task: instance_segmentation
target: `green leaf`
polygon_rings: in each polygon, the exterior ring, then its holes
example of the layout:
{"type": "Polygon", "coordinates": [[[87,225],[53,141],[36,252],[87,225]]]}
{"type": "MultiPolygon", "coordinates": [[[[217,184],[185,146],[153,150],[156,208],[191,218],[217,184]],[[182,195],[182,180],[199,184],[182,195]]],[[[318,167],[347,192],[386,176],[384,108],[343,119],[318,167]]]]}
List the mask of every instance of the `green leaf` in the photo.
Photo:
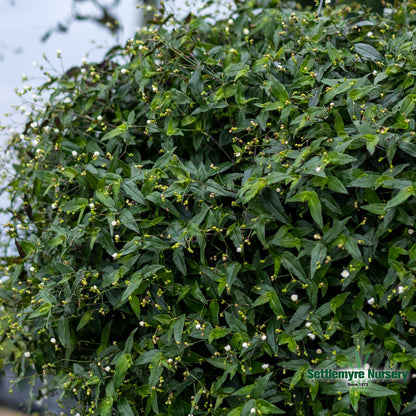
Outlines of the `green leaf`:
{"type": "Polygon", "coordinates": [[[368,386],[362,393],[364,395],[368,397],[385,397],[395,395],[399,394],[398,393],[385,387],[385,386],[371,382],[368,386]]]}
{"type": "Polygon", "coordinates": [[[143,277],[140,272],[137,272],[133,274],[133,275],[125,290],[119,299],[114,306],[114,308],[118,308],[124,305],[132,294],[139,288],[143,280],[143,277]]]}
{"type": "Polygon", "coordinates": [[[374,416],[384,416],[386,415],[387,405],[387,397],[377,397],[374,401],[374,416]]]}
{"type": "Polygon", "coordinates": [[[311,215],[315,222],[319,227],[322,231],[323,227],[322,210],[322,208],[320,200],[316,192],[311,190],[310,195],[310,196],[308,200],[308,204],[310,209],[311,215]]]}
{"type": "Polygon", "coordinates": [[[110,209],[115,210],[117,209],[115,201],[107,194],[102,191],[97,190],[96,192],[96,196],[99,201],[105,206],[110,209]]]}
{"type": "Polygon", "coordinates": [[[192,94],[197,100],[201,98],[201,94],[204,89],[204,85],[201,74],[203,67],[199,66],[193,73],[190,79],[188,84],[190,88],[192,94]]]}
{"type": "Polygon", "coordinates": [[[358,43],[354,44],[355,52],[362,56],[362,57],[372,61],[375,62],[382,62],[383,58],[381,54],[372,46],[365,43],[358,43]]]}
{"type": "Polygon", "coordinates": [[[394,197],[388,202],[386,206],[386,210],[401,204],[407,200],[410,196],[415,196],[415,188],[414,186],[410,186],[400,190],[395,197],[394,197]]]}
{"type": "Polygon", "coordinates": [[[342,306],[347,298],[349,296],[350,292],[347,292],[336,295],[330,302],[330,305],[331,311],[335,314],[338,308],[342,306]]]}
{"type": "Polygon", "coordinates": [[[87,311],[81,318],[76,329],[76,331],[78,331],[82,329],[92,318],[92,313],[91,311],[87,311]]]}
{"type": "Polygon", "coordinates": [[[125,181],[122,185],[122,188],[128,197],[139,203],[143,205],[147,205],[146,199],[135,183],[131,180],[127,180],[129,181],[125,181]]]}
{"type": "Polygon", "coordinates": [[[127,128],[127,125],[128,124],[124,123],[119,126],[105,134],[102,139],[103,141],[108,140],[112,138],[117,137],[121,135],[125,132],[127,128]]]}
{"type": "Polygon", "coordinates": [[[63,315],[59,320],[58,327],[58,337],[61,344],[66,348],[70,348],[71,346],[71,334],[68,319],[65,319],[63,315]]]}
{"type": "Polygon", "coordinates": [[[286,414],[286,412],[282,410],[273,404],[265,400],[259,399],[255,401],[255,408],[257,408],[258,409],[260,414],[269,414],[273,415],[280,414],[286,414]]]}
{"type": "Polygon", "coordinates": [[[212,343],[212,341],[224,337],[230,333],[230,328],[218,327],[216,328],[215,328],[210,332],[208,340],[209,343],[212,343]]]}
{"type": "Polygon", "coordinates": [[[128,209],[122,209],[120,217],[120,220],[122,224],[131,230],[135,231],[138,234],[140,234],[140,230],[137,224],[135,219],[131,213],[128,209]]]}
{"type": "Polygon", "coordinates": [[[113,397],[105,397],[101,402],[100,412],[100,416],[111,416],[113,408],[113,401],[114,401],[113,397]]]}
{"type": "Polygon", "coordinates": [[[88,206],[88,200],[85,198],[74,198],[69,201],[63,205],[62,209],[66,212],[75,212],[79,210],[84,209],[88,206]]]}
{"type": "Polygon", "coordinates": [[[279,81],[272,75],[270,75],[269,78],[270,87],[272,92],[275,97],[283,103],[284,103],[289,99],[289,95],[286,89],[283,84],[279,81]]]}
{"type": "Polygon", "coordinates": [[[117,401],[117,408],[120,414],[120,416],[135,416],[135,415],[127,399],[128,398],[123,397],[117,401]]]}
{"type": "Polygon", "coordinates": [[[113,377],[114,384],[114,388],[117,390],[120,386],[124,380],[129,366],[130,356],[129,354],[122,354],[118,359],[115,368],[114,379],[113,377]]]}
{"type": "Polygon", "coordinates": [[[303,282],[306,282],[306,275],[304,270],[300,263],[295,256],[291,253],[287,251],[285,251],[282,256],[282,263],[283,265],[288,271],[292,273],[303,282]]]}
{"type": "Polygon", "coordinates": [[[179,317],[175,319],[171,327],[172,328],[175,341],[178,344],[182,342],[183,329],[184,327],[186,317],[185,313],[179,317]]]}

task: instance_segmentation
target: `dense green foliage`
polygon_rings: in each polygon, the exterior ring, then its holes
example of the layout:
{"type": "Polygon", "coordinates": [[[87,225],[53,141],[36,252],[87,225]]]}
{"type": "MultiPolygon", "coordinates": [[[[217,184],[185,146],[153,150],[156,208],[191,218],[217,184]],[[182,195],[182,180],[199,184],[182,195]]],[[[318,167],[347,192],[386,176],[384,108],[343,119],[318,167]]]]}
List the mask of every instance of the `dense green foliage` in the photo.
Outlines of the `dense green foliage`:
{"type": "Polygon", "coordinates": [[[402,7],[381,18],[357,8],[324,9],[322,15],[289,9],[271,0],[243,2],[228,20],[215,23],[204,17],[192,18],[169,32],[163,25],[146,37],[110,51],[102,64],[87,64],[51,79],[42,87],[47,102],[33,111],[24,131],[12,138],[11,147],[20,157],[10,186],[15,223],[8,228],[24,260],[14,259],[1,292],[9,319],[5,343],[21,379],[35,372],[78,402],[74,412],[83,415],[217,415],[280,414],[295,415],[412,414],[416,407],[414,380],[370,384],[367,389],[352,389],[342,382],[317,382],[307,377],[307,369],[359,367],[361,358],[377,369],[416,369],[416,278],[416,147],[414,106],[416,102],[415,9],[402,7]]]}

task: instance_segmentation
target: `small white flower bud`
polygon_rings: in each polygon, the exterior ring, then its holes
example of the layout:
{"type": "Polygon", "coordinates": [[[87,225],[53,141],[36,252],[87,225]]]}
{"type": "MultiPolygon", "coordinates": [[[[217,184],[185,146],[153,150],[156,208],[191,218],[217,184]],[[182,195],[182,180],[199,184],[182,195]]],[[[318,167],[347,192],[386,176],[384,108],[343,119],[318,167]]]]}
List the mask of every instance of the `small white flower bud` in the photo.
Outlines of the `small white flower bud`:
{"type": "Polygon", "coordinates": [[[296,294],[292,294],[291,296],[291,300],[294,302],[296,302],[298,299],[298,295],[296,294]]]}
{"type": "Polygon", "coordinates": [[[397,290],[399,294],[402,294],[404,291],[404,287],[400,285],[401,286],[398,286],[397,290]]]}
{"type": "Polygon", "coordinates": [[[53,336],[50,340],[51,343],[55,344],[56,342],[56,340],[53,336]]]}
{"type": "Polygon", "coordinates": [[[267,363],[264,363],[264,365],[263,363],[261,367],[263,367],[261,368],[265,370],[269,368],[269,364],[267,363]]]}
{"type": "Polygon", "coordinates": [[[344,279],[345,278],[349,277],[350,273],[349,274],[348,270],[344,269],[341,273],[341,275],[344,279]]]}
{"type": "Polygon", "coordinates": [[[226,345],[224,348],[225,351],[229,352],[231,350],[231,346],[230,345],[226,345]]]}
{"type": "Polygon", "coordinates": [[[75,151],[72,151],[72,156],[75,157],[78,155],[77,151],[73,150],[75,151]]]}
{"type": "Polygon", "coordinates": [[[375,301],[374,297],[371,297],[371,298],[367,300],[367,302],[369,305],[373,305],[375,302],[375,301]]]}
{"type": "Polygon", "coordinates": [[[312,333],[308,333],[307,336],[312,340],[314,340],[316,337],[316,335],[312,333]]]}

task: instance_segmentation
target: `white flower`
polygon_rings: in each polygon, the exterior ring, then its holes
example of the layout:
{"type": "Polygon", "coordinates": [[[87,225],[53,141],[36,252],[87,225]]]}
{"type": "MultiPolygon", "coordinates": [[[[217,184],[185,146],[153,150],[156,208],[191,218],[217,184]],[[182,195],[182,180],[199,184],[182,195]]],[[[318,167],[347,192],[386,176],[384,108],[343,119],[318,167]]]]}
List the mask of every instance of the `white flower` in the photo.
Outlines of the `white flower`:
{"type": "Polygon", "coordinates": [[[233,25],[234,23],[233,19],[229,19],[228,21],[228,25],[233,25]]]}
{"type": "Polygon", "coordinates": [[[102,121],[103,117],[100,115],[97,116],[97,121],[102,121]]]}
{"type": "Polygon", "coordinates": [[[40,154],[42,151],[42,149],[37,149],[36,152],[38,154],[40,154]]]}
{"type": "Polygon", "coordinates": [[[74,415],[77,416],[81,416],[79,412],[78,412],[74,415]]]}
{"type": "Polygon", "coordinates": [[[242,252],[242,248],[241,247],[237,247],[236,250],[239,254],[240,253],[242,252]]]}
{"type": "Polygon", "coordinates": [[[264,363],[264,365],[263,363],[261,367],[263,367],[261,368],[265,370],[269,368],[269,364],[267,363],[264,363]]]}
{"type": "Polygon", "coordinates": [[[56,342],[56,340],[53,336],[50,340],[51,343],[55,344],[56,342]]]}
{"type": "Polygon", "coordinates": [[[117,221],[113,220],[111,223],[112,226],[116,226],[117,225],[117,221]]]}
{"type": "Polygon", "coordinates": [[[415,378],[416,378],[416,373],[413,373],[415,374],[411,374],[413,375],[410,377],[415,378]]]}
{"type": "Polygon", "coordinates": [[[341,273],[341,275],[344,279],[345,278],[349,277],[350,273],[349,274],[348,270],[344,269],[341,273]]]}
{"type": "Polygon", "coordinates": [[[31,266],[29,270],[32,272],[36,271],[35,270],[35,269],[32,265],[32,268],[31,266]]]}
{"type": "Polygon", "coordinates": [[[373,32],[369,31],[367,34],[368,37],[372,37],[373,36],[373,32]]]}
{"type": "Polygon", "coordinates": [[[402,294],[404,291],[404,287],[400,285],[401,286],[398,286],[397,290],[399,294],[402,294]]]}
{"type": "Polygon", "coordinates": [[[412,235],[414,233],[414,229],[409,229],[408,232],[409,235],[412,235]]]}
{"type": "Polygon", "coordinates": [[[195,325],[195,328],[198,330],[202,329],[201,328],[201,323],[200,325],[199,323],[195,325]]]}
{"type": "Polygon", "coordinates": [[[75,151],[72,151],[72,156],[75,157],[78,155],[77,151],[73,150],[75,151]]]}
{"type": "Polygon", "coordinates": [[[127,69],[123,68],[122,68],[120,72],[123,74],[127,72],[127,69]]]}
{"type": "Polygon", "coordinates": [[[375,76],[379,73],[378,72],[377,70],[373,70],[372,73],[373,76],[375,76]]]}
{"type": "Polygon", "coordinates": [[[308,321],[308,322],[305,323],[305,325],[308,329],[309,328],[312,326],[312,323],[308,321]]]}
{"type": "Polygon", "coordinates": [[[143,320],[139,322],[139,326],[144,327],[145,326],[145,322],[143,320]]]}
{"type": "Polygon", "coordinates": [[[267,336],[263,334],[261,337],[262,342],[263,341],[266,341],[267,340],[267,336]]]}
{"type": "Polygon", "coordinates": [[[298,299],[298,295],[296,294],[292,294],[291,296],[291,300],[294,302],[296,302],[298,299]]]}
{"type": "Polygon", "coordinates": [[[308,333],[307,336],[312,340],[314,340],[316,337],[316,335],[312,333],[308,333]]]}
{"type": "Polygon", "coordinates": [[[229,352],[231,350],[231,346],[230,345],[226,345],[224,348],[225,351],[229,352]]]}
{"type": "Polygon", "coordinates": [[[29,125],[33,128],[36,128],[38,125],[36,121],[33,122],[29,125]]]}
{"type": "Polygon", "coordinates": [[[374,297],[371,297],[371,298],[367,300],[367,302],[369,305],[373,305],[375,302],[375,301],[374,297]]]}
{"type": "Polygon", "coordinates": [[[97,151],[95,151],[93,155],[94,157],[98,157],[99,156],[99,152],[97,151]]]}
{"type": "Polygon", "coordinates": [[[146,122],[148,125],[152,123],[152,120],[147,120],[147,122],[146,122]]]}
{"type": "Polygon", "coordinates": [[[322,349],[318,348],[316,351],[317,354],[322,354],[323,350],[322,352],[322,349]]]}
{"type": "Polygon", "coordinates": [[[248,343],[247,342],[243,342],[242,344],[242,348],[248,348],[248,343]]]}
{"type": "Polygon", "coordinates": [[[318,174],[321,170],[321,166],[320,168],[319,166],[315,168],[315,170],[318,174]]]}
{"type": "Polygon", "coordinates": [[[58,49],[57,48],[56,54],[58,58],[61,58],[62,55],[60,50],[58,49]]]}
{"type": "Polygon", "coordinates": [[[249,33],[250,33],[248,28],[244,28],[243,33],[245,35],[249,35],[249,33]]]}
{"type": "Polygon", "coordinates": [[[256,413],[256,409],[255,408],[251,408],[250,411],[251,414],[255,414],[256,413]]]}
{"type": "Polygon", "coordinates": [[[110,366],[107,366],[103,369],[107,372],[109,372],[111,370],[110,366]]]}
{"type": "Polygon", "coordinates": [[[149,5],[146,7],[147,12],[148,11],[152,11],[153,9],[153,7],[149,5]]]}
{"type": "Polygon", "coordinates": [[[325,0],[325,3],[329,5],[331,2],[331,0],[325,0]]]}
{"type": "Polygon", "coordinates": [[[167,362],[170,364],[174,361],[172,360],[174,359],[170,358],[166,360],[168,361],[167,362]]]}
{"type": "Polygon", "coordinates": [[[24,354],[25,357],[28,358],[30,357],[30,352],[26,351],[24,354]]]}
{"type": "Polygon", "coordinates": [[[113,259],[116,259],[118,256],[118,252],[117,254],[116,252],[112,254],[113,259]]]}
{"type": "Polygon", "coordinates": [[[52,209],[56,209],[57,206],[54,202],[51,206],[52,209]]]}
{"type": "Polygon", "coordinates": [[[95,204],[94,203],[90,203],[89,205],[91,209],[94,209],[95,208],[95,204]]]}

